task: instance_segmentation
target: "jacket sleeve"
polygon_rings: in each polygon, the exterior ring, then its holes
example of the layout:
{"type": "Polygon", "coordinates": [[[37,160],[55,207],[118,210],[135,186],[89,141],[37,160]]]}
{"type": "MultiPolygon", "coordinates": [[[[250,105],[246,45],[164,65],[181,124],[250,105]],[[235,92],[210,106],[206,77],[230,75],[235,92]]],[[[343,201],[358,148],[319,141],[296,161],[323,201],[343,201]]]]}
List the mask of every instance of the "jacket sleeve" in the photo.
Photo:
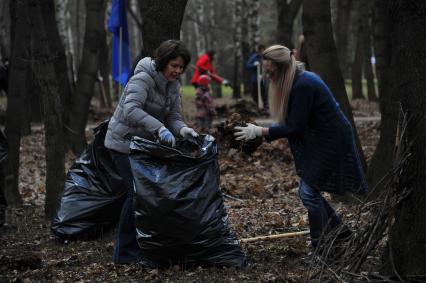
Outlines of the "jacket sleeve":
{"type": "Polygon", "coordinates": [[[179,136],[180,134],[180,129],[183,127],[188,126],[183,122],[181,112],[181,98],[179,92],[175,93],[174,101],[172,102],[170,111],[166,118],[165,123],[166,127],[172,131],[172,132],[175,136],[179,136]]]}
{"type": "Polygon", "coordinates": [[[135,127],[143,127],[147,131],[151,133],[157,132],[159,128],[163,125],[159,120],[144,111],[144,106],[148,96],[150,89],[149,84],[151,83],[149,78],[145,78],[142,74],[138,76],[132,76],[126,87],[124,100],[123,105],[123,112],[126,120],[130,126],[135,127]]]}
{"type": "Polygon", "coordinates": [[[200,74],[204,74],[205,73],[213,71],[210,68],[209,64],[209,60],[207,56],[203,56],[201,57],[200,57],[196,64],[196,66],[199,70],[200,74]]]}
{"type": "Polygon", "coordinates": [[[266,139],[270,141],[280,138],[286,138],[294,136],[301,135],[305,131],[308,126],[309,119],[313,108],[313,103],[315,91],[314,87],[308,83],[301,83],[292,90],[288,108],[288,116],[284,124],[273,126],[269,128],[269,135],[266,139]]]}
{"type": "Polygon", "coordinates": [[[254,63],[259,60],[258,59],[256,54],[252,54],[254,55],[251,55],[249,59],[247,60],[246,65],[246,69],[250,70],[254,70],[256,69],[256,65],[255,67],[254,63]]]}

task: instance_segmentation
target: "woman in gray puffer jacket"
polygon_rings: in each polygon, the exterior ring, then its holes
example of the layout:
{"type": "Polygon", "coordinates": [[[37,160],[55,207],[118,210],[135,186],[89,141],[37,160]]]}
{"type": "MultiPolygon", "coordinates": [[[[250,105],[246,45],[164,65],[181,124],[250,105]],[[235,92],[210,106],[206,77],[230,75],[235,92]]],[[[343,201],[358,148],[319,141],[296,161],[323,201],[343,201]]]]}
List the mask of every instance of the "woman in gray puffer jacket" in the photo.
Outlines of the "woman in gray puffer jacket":
{"type": "Polygon", "coordinates": [[[118,234],[113,257],[114,263],[127,263],[138,262],[143,258],[136,240],[136,231],[134,223],[133,200],[133,177],[128,157],[131,136],[137,136],[149,139],[157,139],[163,144],[169,146],[175,146],[175,136],[179,135],[184,138],[199,136],[196,132],[182,121],[181,110],[180,85],[178,79],[190,62],[190,54],[181,41],[173,40],[166,40],[157,48],[154,58],[146,57],[139,61],[133,75],[126,85],[118,105],[109,123],[105,139],[105,146],[111,150],[114,163],[128,190],[128,195],[121,211],[118,234]]]}

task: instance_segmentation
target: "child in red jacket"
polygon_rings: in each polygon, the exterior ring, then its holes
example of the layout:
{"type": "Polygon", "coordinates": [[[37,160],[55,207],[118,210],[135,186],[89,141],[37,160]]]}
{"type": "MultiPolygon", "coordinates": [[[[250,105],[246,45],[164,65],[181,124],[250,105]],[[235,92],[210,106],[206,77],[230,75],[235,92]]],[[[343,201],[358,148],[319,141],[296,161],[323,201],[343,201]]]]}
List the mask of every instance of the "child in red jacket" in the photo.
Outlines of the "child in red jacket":
{"type": "Polygon", "coordinates": [[[213,97],[210,92],[209,87],[211,79],[208,75],[203,75],[198,77],[197,83],[195,103],[196,107],[196,116],[197,126],[200,131],[204,132],[209,133],[211,128],[213,119],[216,114],[213,97]]]}

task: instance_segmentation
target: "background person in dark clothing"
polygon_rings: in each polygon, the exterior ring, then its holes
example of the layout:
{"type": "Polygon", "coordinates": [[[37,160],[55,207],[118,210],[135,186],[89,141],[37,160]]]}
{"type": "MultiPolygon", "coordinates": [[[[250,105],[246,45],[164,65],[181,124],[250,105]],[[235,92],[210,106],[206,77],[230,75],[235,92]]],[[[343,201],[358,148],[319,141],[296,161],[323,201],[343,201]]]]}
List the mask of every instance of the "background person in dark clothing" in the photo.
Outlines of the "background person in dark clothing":
{"type": "MultiPolygon", "coordinates": [[[[264,135],[269,141],[281,138],[288,139],[295,162],[296,171],[300,179],[299,195],[308,212],[312,246],[317,246],[322,234],[331,231],[343,222],[326,200],[321,196],[321,191],[325,191],[338,194],[349,192],[365,193],[367,189],[366,181],[354,140],[353,129],[326,84],[315,74],[302,69],[289,49],[280,45],[275,45],[266,49],[262,55],[264,71],[268,74],[271,80],[271,113],[278,125],[266,128],[250,124],[246,127],[235,127],[237,140],[249,140],[264,135]]],[[[341,237],[350,235],[350,230],[344,230],[341,237]]]]}
{"type": "Polygon", "coordinates": [[[264,45],[259,45],[249,58],[246,63],[246,69],[250,71],[250,91],[252,99],[259,108],[258,82],[260,78],[261,85],[260,87],[261,93],[261,97],[263,104],[263,106],[267,112],[269,108],[268,101],[268,95],[266,85],[268,82],[262,77],[257,77],[262,73],[261,69],[258,74],[258,68],[261,68],[262,59],[261,56],[262,52],[266,49],[264,45]]]}

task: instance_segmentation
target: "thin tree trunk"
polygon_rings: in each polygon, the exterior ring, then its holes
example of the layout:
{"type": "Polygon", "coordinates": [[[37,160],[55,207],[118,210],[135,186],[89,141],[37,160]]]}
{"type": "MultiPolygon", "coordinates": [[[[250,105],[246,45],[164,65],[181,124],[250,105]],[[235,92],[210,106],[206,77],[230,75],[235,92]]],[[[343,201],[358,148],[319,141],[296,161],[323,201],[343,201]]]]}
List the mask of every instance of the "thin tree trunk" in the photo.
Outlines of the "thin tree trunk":
{"type": "Polygon", "coordinates": [[[372,42],[371,37],[372,33],[371,22],[371,13],[370,0],[363,0],[360,4],[360,10],[359,12],[361,20],[360,23],[362,26],[362,39],[363,59],[364,75],[367,82],[367,93],[368,101],[377,101],[374,79],[374,75],[371,62],[372,52],[372,42]]]}
{"type": "Polygon", "coordinates": [[[303,14],[302,18],[307,49],[309,60],[310,68],[314,71],[318,73],[330,88],[352,125],[354,133],[355,140],[364,170],[366,169],[366,164],[362,148],[358,137],[345,87],[344,81],[339,67],[337,53],[332,32],[330,10],[330,3],[319,0],[304,0],[303,5],[303,14]]]}
{"type": "Polygon", "coordinates": [[[57,87],[59,88],[59,91],[63,105],[68,105],[70,101],[72,95],[71,91],[71,87],[69,77],[69,72],[66,53],[64,45],[61,40],[58,30],[57,25],[55,14],[55,8],[53,0],[44,0],[40,2],[40,8],[43,15],[43,20],[45,24],[45,28],[49,39],[49,44],[50,52],[55,55],[52,58],[55,70],[55,76],[58,81],[57,87]]]}
{"type": "Polygon", "coordinates": [[[0,1],[0,59],[3,60],[10,57],[10,41],[11,43],[10,34],[10,15],[9,10],[10,0],[2,0],[4,1],[0,1]]]}
{"type": "Polygon", "coordinates": [[[234,3],[234,61],[233,85],[233,98],[236,99],[241,97],[241,78],[242,74],[241,70],[242,60],[241,44],[242,38],[241,26],[242,0],[235,0],[234,3]]]}
{"type": "Polygon", "coordinates": [[[388,5],[390,20],[392,28],[389,34],[392,35],[392,69],[395,74],[392,85],[392,91],[395,96],[401,99],[402,108],[410,119],[406,131],[411,157],[408,162],[407,167],[400,171],[399,189],[412,189],[412,193],[403,201],[396,211],[395,220],[388,239],[388,247],[389,253],[384,254],[385,266],[388,274],[403,276],[424,276],[426,272],[426,261],[424,257],[426,253],[426,212],[425,208],[426,198],[425,182],[426,178],[426,106],[426,97],[424,93],[426,88],[426,81],[424,77],[426,73],[426,31],[425,27],[426,17],[426,2],[422,0],[414,0],[407,3],[403,1],[389,0],[388,5]]]}
{"type": "Polygon", "coordinates": [[[337,8],[335,24],[333,27],[336,37],[336,44],[340,66],[344,76],[348,74],[347,70],[349,69],[348,59],[349,37],[349,25],[351,21],[351,12],[353,1],[351,0],[336,0],[337,8]]]}
{"type": "Polygon", "coordinates": [[[155,50],[159,45],[162,42],[169,39],[180,39],[180,30],[183,18],[187,0],[164,0],[160,1],[154,0],[139,0],[139,6],[143,22],[143,28],[142,33],[144,50],[146,51],[147,56],[152,56],[155,50]]]}
{"type": "Polygon", "coordinates": [[[71,108],[69,118],[68,130],[66,134],[66,139],[72,151],[77,154],[83,151],[86,145],[85,129],[87,124],[90,102],[93,95],[94,85],[97,79],[98,72],[101,58],[102,46],[102,42],[105,37],[105,15],[104,11],[105,7],[105,0],[86,0],[86,22],[84,44],[82,61],[79,68],[76,90],[71,103],[71,108]]]}
{"type": "Polygon", "coordinates": [[[302,4],[302,0],[292,0],[290,1],[276,0],[276,3],[278,11],[277,34],[277,42],[286,46],[292,49],[296,46],[292,41],[293,29],[294,21],[302,4]]]}
{"type": "Polygon", "coordinates": [[[194,13],[195,21],[193,22],[196,42],[195,41],[198,54],[200,54],[207,51],[204,39],[203,33],[203,26],[202,28],[203,22],[203,15],[199,15],[201,14],[203,10],[202,8],[202,4],[201,0],[197,0],[193,2],[195,7],[194,6],[195,11],[194,13]]]}
{"type": "Polygon", "coordinates": [[[363,92],[362,80],[363,58],[362,37],[362,33],[361,29],[359,29],[356,46],[354,59],[352,64],[351,73],[351,78],[352,84],[351,82],[352,94],[352,99],[365,99],[363,92]]]}
{"type": "Polygon", "coordinates": [[[245,68],[245,64],[247,60],[250,56],[250,51],[254,50],[255,46],[251,46],[252,39],[252,31],[249,24],[252,20],[250,18],[251,15],[250,10],[250,6],[253,1],[247,0],[243,0],[242,17],[241,25],[242,33],[250,36],[243,36],[241,43],[241,49],[243,61],[243,71],[242,69],[243,77],[243,87],[244,89],[243,94],[250,95],[249,88],[250,90],[250,71],[245,68]]]}
{"type": "Polygon", "coordinates": [[[19,1],[10,6],[14,11],[11,13],[12,23],[11,27],[16,29],[12,32],[14,41],[12,47],[12,54],[10,66],[10,72],[7,108],[6,126],[5,131],[9,145],[8,158],[8,165],[6,169],[6,195],[9,205],[15,206],[22,204],[22,199],[19,193],[18,187],[19,173],[20,145],[22,129],[27,111],[26,110],[26,97],[30,91],[28,84],[30,76],[30,67],[29,63],[30,59],[27,40],[30,36],[27,20],[29,16],[28,5],[27,1],[19,1]]]}
{"type": "Polygon", "coordinates": [[[52,219],[54,215],[59,197],[63,187],[65,166],[64,165],[64,142],[62,116],[63,116],[63,110],[59,85],[58,74],[55,67],[55,53],[50,50],[49,45],[54,46],[53,41],[60,41],[59,34],[55,25],[51,28],[49,19],[55,17],[53,0],[28,0],[31,2],[29,6],[30,23],[32,38],[31,37],[32,64],[32,68],[41,91],[43,101],[45,133],[46,161],[46,189],[45,214],[48,219],[52,219]]]}
{"type": "MultiPolygon", "coordinates": [[[[391,92],[392,77],[391,64],[392,48],[390,24],[387,14],[387,4],[388,0],[375,0],[374,17],[374,42],[376,62],[376,71],[378,80],[379,100],[379,105],[381,114],[380,133],[379,141],[371,160],[367,176],[368,183],[370,188],[375,187],[380,179],[386,174],[391,167],[393,159],[398,116],[399,107],[396,97],[392,97],[391,92]]],[[[376,198],[384,188],[383,184],[379,184],[375,190],[370,194],[372,198],[376,198]]]]}

